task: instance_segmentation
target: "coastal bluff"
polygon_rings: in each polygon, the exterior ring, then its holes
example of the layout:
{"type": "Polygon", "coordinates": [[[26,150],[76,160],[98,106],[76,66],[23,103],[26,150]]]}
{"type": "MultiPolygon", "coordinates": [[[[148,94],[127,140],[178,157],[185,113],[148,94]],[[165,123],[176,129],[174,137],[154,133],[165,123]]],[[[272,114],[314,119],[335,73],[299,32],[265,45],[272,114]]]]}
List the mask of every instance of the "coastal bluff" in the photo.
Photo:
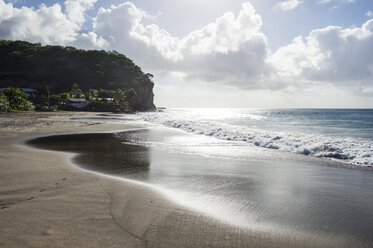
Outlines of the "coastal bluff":
{"type": "Polygon", "coordinates": [[[154,83],[152,80],[153,75],[144,72],[132,60],[116,51],[92,50],[84,50],[69,46],[68,47],[48,45],[44,46],[39,43],[31,43],[24,41],[18,41],[0,40],[0,84],[0,88],[14,87],[17,88],[32,88],[46,95],[48,90],[50,94],[58,94],[62,92],[70,90],[74,84],[79,85],[80,89],[85,90],[93,89],[116,90],[134,90],[136,96],[132,100],[132,108],[139,111],[151,111],[155,110],[153,89],[154,83]]]}

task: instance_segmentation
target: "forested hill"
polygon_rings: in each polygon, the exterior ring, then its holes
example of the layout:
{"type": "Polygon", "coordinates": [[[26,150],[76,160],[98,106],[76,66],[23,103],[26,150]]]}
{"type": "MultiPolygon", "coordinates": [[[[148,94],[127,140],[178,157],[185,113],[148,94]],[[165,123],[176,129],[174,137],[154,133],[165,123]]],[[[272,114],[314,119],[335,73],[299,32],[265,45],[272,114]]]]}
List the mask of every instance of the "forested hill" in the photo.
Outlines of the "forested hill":
{"type": "Polygon", "coordinates": [[[0,88],[12,87],[23,88],[31,88],[44,92],[48,86],[51,94],[56,94],[60,92],[71,90],[73,84],[78,84],[82,90],[95,89],[100,89],[113,90],[120,89],[127,90],[133,88],[136,92],[136,99],[134,108],[142,111],[155,109],[153,102],[153,88],[154,84],[151,80],[152,74],[146,74],[126,56],[115,51],[81,50],[73,47],[51,46],[43,46],[39,43],[35,44],[23,41],[14,41],[0,40],[0,88]]]}

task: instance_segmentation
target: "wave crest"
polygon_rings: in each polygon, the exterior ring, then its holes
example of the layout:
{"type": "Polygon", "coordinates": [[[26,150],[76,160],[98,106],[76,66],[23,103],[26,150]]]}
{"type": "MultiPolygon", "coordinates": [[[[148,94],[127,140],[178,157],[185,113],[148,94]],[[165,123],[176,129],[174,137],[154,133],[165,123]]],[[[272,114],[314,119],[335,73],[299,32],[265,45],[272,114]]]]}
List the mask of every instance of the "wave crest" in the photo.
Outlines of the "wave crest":
{"type": "Polygon", "coordinates": [[[224,140],[228,140],[249,143],[263,148],[274,149],[311,156],[329,158],[351,164],[365,166],[373,166],[373,156],[371,155],[373,148],[373,142],[362,138],[338,137],[334,137],[318,134],[314,134],[286,132],[278,132],[240,126],[231,125],[214,121],[196,121],[176,118],[172,119],[171,115],[161,116],[158,114],[142,115],[142,119],[149,122],[159,124],[167,127],[180,129],[190,133],[209,136],[224,140]]]}

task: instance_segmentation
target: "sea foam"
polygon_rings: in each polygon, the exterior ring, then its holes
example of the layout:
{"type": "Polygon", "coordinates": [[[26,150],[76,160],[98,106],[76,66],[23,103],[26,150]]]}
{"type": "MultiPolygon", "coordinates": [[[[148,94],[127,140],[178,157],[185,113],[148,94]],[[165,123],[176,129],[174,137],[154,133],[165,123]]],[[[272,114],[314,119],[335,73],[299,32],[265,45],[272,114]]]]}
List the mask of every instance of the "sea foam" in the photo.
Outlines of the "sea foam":
{"type": "MultiPolygon", "coordinates": [[[[165,126],[171,128],[176,128],[193,134],[209,136],[224,140],[228,140],[249,143],[260,147],[279,150],[294,153],[318,157],[330,158],[338,161],[354,165],[367,166],[373,166],[373,144],[372,140],[362,138],[343,136],[330,136],[319,133],[311,133],[291,131],[275,131],[267,130],[256,127],[229,124],[225,121],[221,121],[217,118],[205,120],[199,116],[176,112],[168,113],[143,113],[135,116],[133,119],[147,122],[148,124],[165,126]]],[[[257,116],[250,116],[247,118],[260,118],[257,116]]]]}

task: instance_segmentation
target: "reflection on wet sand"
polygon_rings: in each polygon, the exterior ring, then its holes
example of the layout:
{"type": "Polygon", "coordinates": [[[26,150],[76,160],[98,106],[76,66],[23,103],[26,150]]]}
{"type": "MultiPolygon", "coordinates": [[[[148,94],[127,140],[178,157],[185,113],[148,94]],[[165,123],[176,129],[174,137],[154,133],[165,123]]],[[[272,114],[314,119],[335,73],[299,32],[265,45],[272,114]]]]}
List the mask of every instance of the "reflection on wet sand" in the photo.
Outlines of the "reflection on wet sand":
{"type": "Polygon", "coordinates": [[[371,231],[373,227],[373,181],[371,172],[328,166],[324,166],[322,160],[311,160],[277,159],[276,152],[262,158],[260,152],[246,158],[220,157],[206,151],[226,150],[227,154],[244,154],[251,147],[243,146],[230,146],[225,142],[221,143],[201,138],[191,139],[190,135],[162,130],[142,130],[111,134],[82,134],[44,137],[29,141],[29,144],[40,148],[78,153],[74,161],[84,168],[108,174],[127,177],[162,187],[174,200],[228,223],[245,228],[259,230],[288,238],[330,245],[334,247],[349,247],[352,243],[356,247],[369,247],[373,242],[371,231]]]}
{"type": "Polygon", "coordinates": [[[132,175],[147,172],[150,166],[149,150],[150,149],[144,146],[123,144],[123,140],[117,139],[114,133],[97,133],[93,134],[83,134],[61,135],[42,137],[28,141],[27,144],[43,149],[76,153],[79,154],[74,157],[74,161],[82,167],[86,169],[97,171],[107,174],[114,175],[132,175]]]}

